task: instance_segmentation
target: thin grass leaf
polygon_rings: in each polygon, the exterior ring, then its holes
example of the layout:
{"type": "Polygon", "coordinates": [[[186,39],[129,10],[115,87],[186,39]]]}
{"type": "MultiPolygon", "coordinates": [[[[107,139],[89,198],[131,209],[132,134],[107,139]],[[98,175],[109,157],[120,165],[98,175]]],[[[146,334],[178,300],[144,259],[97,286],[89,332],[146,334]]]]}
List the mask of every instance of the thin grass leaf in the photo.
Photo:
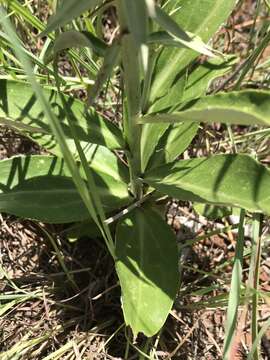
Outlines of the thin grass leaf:
{"type": "MultiPolygon", "coordinates": [[[[96,224],[99,225],[99,228],[102,234],[106,244],[113,258],[115,257],[115,253],[114,242],[111,233],[110,229],[106,222],[106,218],[105,214],[98,191],[93,175],[92,171],[89,166],[88,162],[85,155],[80,143],[78,140],[76,132],[76,128],[73,126],[72,119],[68,118],[69,122],[74,138],[75,143],[77,148],[82,165],[85,174],[87,179],[89,189],[92,189],[89,193],[91,200],[91,202],[94,206],[95,210],[99,217],[100,225],[96,220],[96,224]]],[[[64,98],[62,97],[65,110],[67,111],[67,107],[64,98]]]]}
{"type": "Polygon", "coordinates": [[[148,38],[148,44],[154,44],[166,46],[166,47],[187,48],[191,49],[197,52],[211,57],[215,57],[214,51],[209,48],[211,47],[206,46],[201,39],[197,36],[189,32],[185,32],[185,37],[182,36],[181,39],[178,34],[178,36],[172,35],[168,32],[164,31],[161,31],[150,34],[148,38]]]}
{"type": "Polygon", "coordinates": [[[24,300],[25,296],[24,297],[23,299],[9,301],[8,303],[1,305],[0,303],[0,317],[1,317],[7,312],[11,309],[17,304],[24,300]]]}
{"type": "Polygon", "coordinates": [[[51,46],[47,50],[44,56],[44,63],[47,64],[51,62],[58,54],[64,50],[72,48],[78,48],[85,47],[89,48],[95,52],[99,56],[104,57],[107,47],[106,43],[101,40],[89,32],[85,31],[80,32],[80,31],[71,30],[62,33],[57,37],[54,43],[51,43],[51,46]]]}
{"type": "Polygon", "coordinates": [[[97,77],[95,83],[88,91],[88,105],[91,106],[93,105],[100,92],[102,88],[106,82],[112,75],[114,68],[118,65],[120,58],[121,47],[118,41],[115,41],[111,46],[107,48],[104,57],[104,61],[97,75],[97,77]]]}
{"type": "MultiPolygon", "coordinates": [[[[17,0],[8,1],[10,0],[4,0],[9,9],[16,14],[17,18],[19,19],[23,18],[24,21],[31,26],[41,32],[45,30],[45,24],[33,14],[31,12],[28,7],[26,7],[17,0]]],[[[87,62],[78,54],[73,50],[68,51],[69,56],[82,66],[90,72],[88,73],[95,75],[98,68],[96,64],[91,57],[87,56],[87,62]]],[[[54,39],[54,34],[50,34],[47,36],[51,39],[54,39]]],[[[47,66],[46,70],[52,72],[51,68],[47,66]]]]}
{"type": "MultiPolygon", "coordinates": [[[[258,305],[259,295],[258,291],[259,283],[260,268],[261,250],[261,243],[262,221],[263,218],[261,214],[254,214],[252,222],[253,227],[252,242],[251,258],[250,262],[249,279],[249,286],[254,290],[252,295],[251,316],[251,327],[252,343],[255,345],[258,334],[258,305]]],[[[260,360],[260,354],[258,346],[253,350],[253,360],[260,360]]]]}
{"type": "Polygon", "coordinates": [[[253,357],[260,343],[262,338],[267,331],[270,327],[270,318],[268,318],[268,319],[261,328],[255,341],[253,342],[251,350],[248,355],[247,360],[254,360],[254,357],[253,357]]]}
{"type": "Polygon", "coordinates": [[[231,348],[232,345],[237,323],[238,307],[240,302],[242,275],[243,254],[244,250],[244,231],[245,211],[241,209],[238,231],[238,238],[236,244],[234,265],[233,266],[232,276],[228,303],[227,316],[225,332],[223,360],[229,360],[231,348]]]}
{"type": "Polygon", "coordinates": [[[51,17],[46,28],[39,36],[45,36],[49,33],[78,17],[83,13],[91,9],[93,9],[98,5],[102,4],[102,0],[64,0],[61,5],[57,10],[54,16],[51,17]]]}
{"type": "Polygon", "coordinates": [[[77,284],[74,279],[73,274],[71,274],[65,262],[65,258],[63,254],[59,248],[54,238],[46,229],[41,226],[38,225],[38,226],[40,230],[47,238],[51,244],[54,250],[58,261],[70,284],[75,291],[79,292],[80,290],[77,284]]]}

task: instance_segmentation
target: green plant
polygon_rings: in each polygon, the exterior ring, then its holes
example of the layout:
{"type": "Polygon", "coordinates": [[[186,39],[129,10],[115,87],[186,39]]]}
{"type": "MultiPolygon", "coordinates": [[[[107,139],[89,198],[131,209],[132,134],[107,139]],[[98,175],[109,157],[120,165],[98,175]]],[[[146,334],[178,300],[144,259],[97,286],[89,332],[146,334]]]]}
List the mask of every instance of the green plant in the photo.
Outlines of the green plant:
{"type": "Polygon", "coordinates": [[[58,223],[81,222],[91,218],[103,236],[114,260],[122,291],[122,304],[126,324],[131,326],[134,336],[141,332],[150,337],[157,333],[164,323],[175,299],[178,286],[178,261],[176,241],[173,232],[156,210],[155,201],[164,195],[205,204],[239,207],[252,212],[270,214],[270,171],[247,154],[226,154],[186,160],[178,160],[197,134],[199,122],[223,122],[229,124],[269,126],[270,96],[269,91],[245,90],[206,96],[210,81],[229,72],[236,59],[222,57],[205,44],[227,18],[235,5],[235,0],[162,1],[159,6],[152,0],[117,0],[113,2],[117,10],[120,32],[109,46],[96,33],[95,28],[108,4],[100,0],[84,1],[66,0],[61,3],[42,36],[62,27],[84,12],[90,10],[91,28],[88,32],[71,30],[56,34],[56,39],[49,42],[45,56],[45,68],[55,77],[54,90],[44,88],[37,82],[30,65],[29,58],[2,11],[1,20],[8,44],[13,44],[15,53],[29,79],[30,85],[16,80],[0,80],[0,122],[24,133],[48,151],[50,155],[19,156],[0,161],[0,211],[45,222],[58,223]],[[66,80],[57,72],[57,60],[59,52],[75,46],[89,48],[93,57],[102,63],[98,72],[88,69],[95,81],[88,93],[88,105],[61,93],[66,80]],[[122,98],[122,124],[115,125],[97,112],[93,105],[101,90],[119,68],[123,79],[122,98]],[[201,65],[193,62],[199,54],[211,57],[201,65]],[[116,223],[115,238],[111,227],[110,223],[116,223]],[[48,66],[53,60],[53,67],[48,66]]]}

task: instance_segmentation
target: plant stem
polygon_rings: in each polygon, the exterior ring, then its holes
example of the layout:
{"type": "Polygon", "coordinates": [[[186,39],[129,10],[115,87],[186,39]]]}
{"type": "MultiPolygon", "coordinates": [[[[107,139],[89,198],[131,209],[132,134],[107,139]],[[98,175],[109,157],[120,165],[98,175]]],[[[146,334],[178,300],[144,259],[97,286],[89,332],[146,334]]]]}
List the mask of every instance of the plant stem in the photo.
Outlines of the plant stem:
{"type": "Polygon", "coordinates": [[[139,200],[142,196],[142,184],[139,179],[141,171],[141,146],[140,142],[141,134],[141,125],[137,125],[137,119],[141,113],[141,94],[140,73],[139,52],[132,35],[128,29],[126,17],[124,0],[117,0],[117,6],[121,32],[121,50],[123,70],[123,74],[125,95],[126,95],[123,101],[124,130],[125,138],[130,150],[127,155],[130,171],[131,189],[135,197],[139,200]]]}

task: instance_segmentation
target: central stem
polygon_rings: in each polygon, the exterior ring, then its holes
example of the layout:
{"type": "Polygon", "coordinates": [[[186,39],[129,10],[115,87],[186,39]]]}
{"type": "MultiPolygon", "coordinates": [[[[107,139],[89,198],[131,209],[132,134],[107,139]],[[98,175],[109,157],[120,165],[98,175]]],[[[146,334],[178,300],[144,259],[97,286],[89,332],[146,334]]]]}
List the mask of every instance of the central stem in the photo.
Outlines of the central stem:
{"type": "Polygon", "coordinates": [[[138,200],[142,197],[142,185],[139,179],[141,172],[141,125],[137,124],[137,120],[141,113],[141,92],[140,73],[139,50],[132,35],[129,30],[127,21],[125,0],[117,0],[117,7],[121,33],[121,51],[123,70],[123,75],[125,95],[126,95],[123,99],[124,135],[129,148],[127,155],[130,172],[131,188],[134,195],[138,200]]]}

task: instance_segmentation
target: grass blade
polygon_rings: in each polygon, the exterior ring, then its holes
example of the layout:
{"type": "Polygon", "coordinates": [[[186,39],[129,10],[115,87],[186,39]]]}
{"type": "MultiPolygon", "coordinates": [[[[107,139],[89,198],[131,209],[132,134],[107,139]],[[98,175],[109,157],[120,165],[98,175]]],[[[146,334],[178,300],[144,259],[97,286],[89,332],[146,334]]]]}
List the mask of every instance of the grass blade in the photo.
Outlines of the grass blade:
{"type": "Polygon", "coordinates": [[[252,313],[251,318],[251,331],[253,347],[253,360],[259,360],[260,358],[258,346],[255,345],[258,334],[258,303],[259,295],[258,291],[260,268],[261,244],[261,234],[262,214],[253,214],[253,233],[252,240],[253,240],[251,253],[251,257],[249,279],[249,284],[251,288],[255,290],[252,295],[252,304],[251,309],[252,313]]]}
{"type": "Polygon", "coordinates": [[[76,18],[86,11],[94,8],[102,2],[102,0],[66,0],[62,2],[62,5],[57,10],[54,16],[49,20],[47,28],[41,33],[41,36],[44,36],[58,28],[62,26],[76,18]]]}
{"type": "Polygon", "coordinates": [[[225,333],[224,349],[223,360],[229,360],[230,358],[231,344],[232,346],[237,321],[238,309],[240,298],[241,291],[242,269],[243,256],[244,246],[244,229],[245,211],[241,210],[240,216],[240,220],[238,230],[238,237],[236,245],[235,254],[235,258],[233,268],[231,283],[228,305],[226,326],[225,333]]]}

